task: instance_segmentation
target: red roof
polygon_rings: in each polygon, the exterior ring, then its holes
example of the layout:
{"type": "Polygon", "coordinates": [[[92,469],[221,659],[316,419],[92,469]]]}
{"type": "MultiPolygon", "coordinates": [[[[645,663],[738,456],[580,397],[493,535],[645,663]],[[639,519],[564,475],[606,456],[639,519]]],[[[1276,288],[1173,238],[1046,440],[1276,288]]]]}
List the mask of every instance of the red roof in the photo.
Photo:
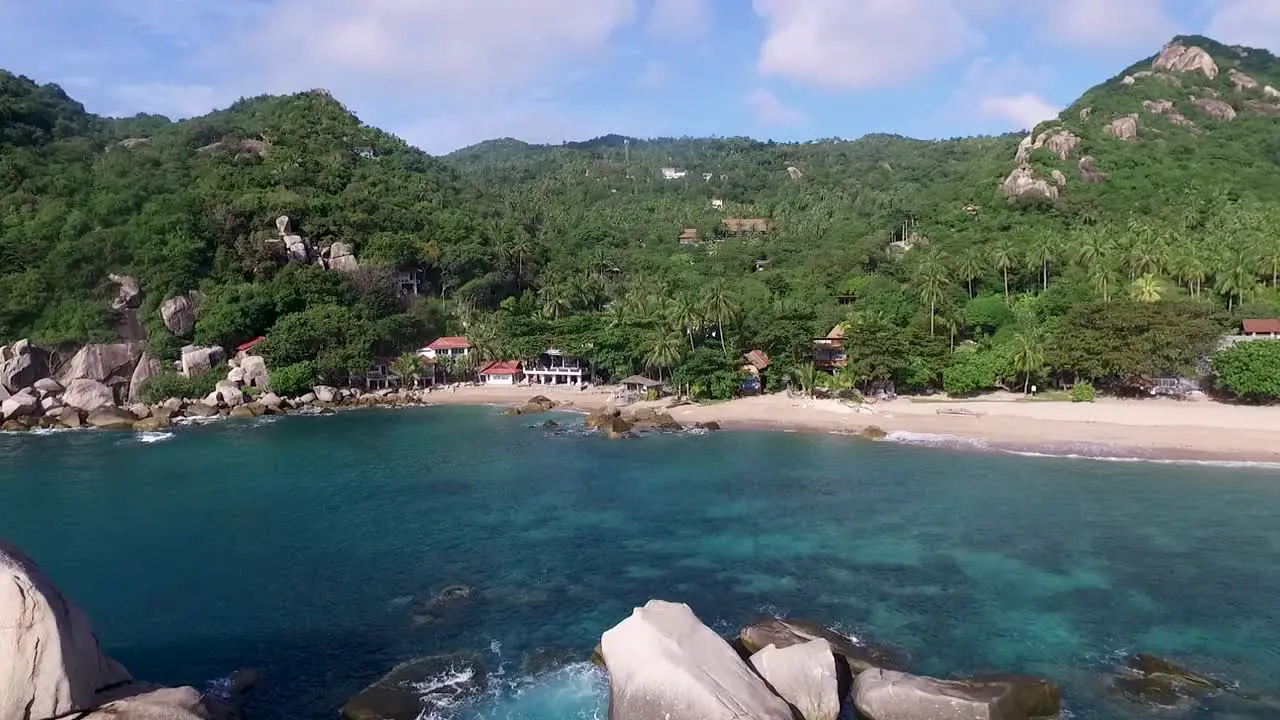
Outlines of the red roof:
{"type": "Polygon", "coordinates": [[[427,348],[433,350],[445,350],[470,348],[471,345],[467,338],[462,336],[449,336],[438,338],[430,343],[427,348]]]}
{"type": "Polygon", "coordinates": [[[266,339],[264,336],[258,336],[251,340],[236,347],[238,352],[244,352],[251,349],[266,339]]]}
{"type": "Polygon", "coordinates": [[[521,374],[522,370],[521,361],[496,361],[490,363],[478,372],[481,375],[512,375],[521,374]]]}
{"type": "Polygon", "coordinates": [[[1280,334],[1280,319],[1246,319],[1242,321],[1243,332],[1247,334],[1257,333],[1258,334],[1280,334]]]}

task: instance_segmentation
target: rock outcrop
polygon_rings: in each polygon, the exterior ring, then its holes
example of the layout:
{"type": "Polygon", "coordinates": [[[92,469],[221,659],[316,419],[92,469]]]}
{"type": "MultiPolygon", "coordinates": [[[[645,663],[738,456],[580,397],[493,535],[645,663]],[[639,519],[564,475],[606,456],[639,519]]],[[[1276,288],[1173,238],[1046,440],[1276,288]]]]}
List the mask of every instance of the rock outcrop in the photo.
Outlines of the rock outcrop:
{"type": "Polygon", "coordinates": [[[1215,119],[1225,121],[1231,121],[1236,119],[1237,114],[1234,108],[1229,104],[1221,100],[1210,98],[1201,98],[1199,99],[1193,99],[1193,104],[1203,113],[1215,119]]]}
{"type": "Polygon", "coordinates": [[[1153,114],[1161,115],[1165,117],[1172,123],[1179,126],[1190,126],[1194,124],[1183,115],[1177,111],[1173,102],[1168,100],[1147,100],[1143,102],[1143,107],[1153,114]]]}
{"type": "Polygon", "coordinates": [[[1019,200],[1056,200],[1060,194],[1059,188],[1041,175],[1031,167],[1023,165],[1016,168],[1005,179],[1002,184],[1002,189],[1007,198],[1019,200]]]}
{"type": "Polygon", "coordinates": [[[164,372],[160,361],[152,357],[149,353],[143,352],[138,361],[130,378],[126,401],[132,403],[139,402],[142,398],[143,389],[147,380],[164,372]]]}
{"type": "Polygon", "coordinates": [[[7,542],[0,540],[0,710],[0,718],[50,718],[93,707],[101,694],[133,680],[128,672],[103,652],[88,617],[79,606],[63,595],[36,563],[7,542]]]}
{"type": "Polygon", "coordinates": [[[352,271],[360,269],[352,247],[347,243],[338,241],[333,243],[322,251],[321,255],[325,268],[342,271],[352,271]]]}
{"type": "Polygon", "coordinates": [[[1095,183],[1105,181],[1108,175],[1097,170],[1094,165],[1095,159],[1091,156],[1086,155],[1079,160],[1078,167],[1080,174],[1082,180],[1089,183],[1095,183]]]}
{"type": "Polygon", "coordinates": [[[1070,156],[1081,144],[1081,139],[1069,130],[1059,128],[1045,131],[1033,137],[1029,135],[1020,143],[1015,160],[1018,164],[1023,164],[1029,161],[1032,152],[1037,149],[1044,148],[1054,153],[1063,161],[1067,160],[1070,156]]]}
{"type": "Polygon", "coordinates": [[[1080,110],[1078,116],[1081,121],[1086,121],[1090,119],[1092,115],[1093,111],[1093,107],[1085,107],[1080,110]]]}
{"type": "Polygon", "coordinates": [[[58,379],[65,386],[78,379],[94,380],[109,385],[122,385],[128,383],[142,354],[140,347],[125,343],[115,344],[93,344],[82,347],[65,367],[61,369],[58,379]]]}
{"type": "Polygon", "coordinates": [[[600,648],[610,676],[610,702],[609,717],[613,720],[794,720],[791,710],[744,662],[733,648],[697,618],[687,605],[652,600],[642,608],[637,608],[629,618],[603,634],[600,648]]]}
{"type": "Polygon", "coordinates": [[[167,329],[176,336],[184,338],[190,337],[194,331],[198,317],[202,296],[200,292],[194,290],[184,294],[169,298],[162,303],[159,310],[163,322],[167,329]]]}
{"type": "Polygon", "coordinates": [[[78,378],[69,383],[61,398],[64,405],[86,412],[91,412],[105,406],[114,404],[115,398],[113,390],[102,382],[87,378],[78,378]]]}
{"type": "Polygon", "coordinates": [[[1259,83],[1252,77],[1232,67],[1228,72],[1229,78],[1238,91],[1252,90],[1259,88],[1259,83]]]}
{"type": "Polygon", "coordinates": [[[906,670],[907,658],[904,653],[883,647],[858,643],[815,622],[798,619],[767,618],[741,630],[738,641],[749,653],[755,653],[770,645],[783,649],[820,639],[827,642],[832,652],[848,666],[851,673],[855,675],[874,668],[906,670]]]}
{"type": "Polygon", "coordinates": [[[112,310],[119,311],[129,309],[135,309],[141,304],[141,291],[137,279],[132,276],[126,275],[109,274],[108,279],[117,285],[117,293],[111,303],[112,310]]]}
{"type": "Polygon", "coordinates": [[[749,662],[774,691],[799,712],[803,720],[836,720],[840,710],[840,691],[834,656],[827,640],[817,639],[809,642],[782,649],[770,644],[750,657],[749,662]]]}
{"type": "Polygon", "coordinates": [[[1178,43],[1171,43],[1163,48],[1161,52],[1152,63],[1152,69],[1156,71],[1165,71],[1177,73],[1200,73],[1211,80],[1217,78],[1219,71],[1218,66],[1208,52],[1196,46],[1189,46],[1178,43]]]}
{"type": "MultiPolygon", "coordinates": [[[[1036,704],[1023,695],[1020,682],[1014,679],[949,681],[886,670],[876,669],[859,675],[854,682],[854,703],[861,716],[870,720],[920,720],[924,718],[947,718],[953,720],[1026,720],[1033,717],[1048,717],[1058,714],[1060,708],[1036,704]]],[[[1043,681],[1029,679],[1033,684],[1044,685],[1043,681]]],[[[1059,698],[1054,687],[1054,698],[1059,698]]]]}
{"type": "Polygon", "coordinates": [[[342,719],[347,720],[415,720],[419,718],[438,717],[437,713],[455,705],[461,699],[478,691],[484,684],[486,672],[478,657],[469,655],[448,655],[423,658],[398,665],[386,675],[349,700],[342,708],[342,719]]]}
{"type": "Polygon", "coordinates": [[[6,389],[11,393],[32,385],[38,380],[48,375],[48,354],[31,344],[29,340],[21,339],[8,346],[0,346],[0,388],[6,389]]]}
{"type": "Polygon", "coordinates": [[[1123,141],[1135,141],[1138,137],[1138,117],[1135,113],[1115,119],[1104,127],[1104,131],[1109,135],[1123,141]]]}
{"type": "Polygon", "coordinates": [[[1185,698],[1201,697],[1225,689],[1226,684],[1166,659],[1150,654],[1140,653],[1131,657],[1114,681],[1117,688],[1134,699],[1172,707],[1185,698]]]}
{"type": "Polygon", "coordinates": [[[182,348],[181,357],[181,373],[188,377],[194,377],[206,373],[214,366],[222,362],[226,359],[225,351],[219,346],[208,347],[189,346],[182,348]]]}

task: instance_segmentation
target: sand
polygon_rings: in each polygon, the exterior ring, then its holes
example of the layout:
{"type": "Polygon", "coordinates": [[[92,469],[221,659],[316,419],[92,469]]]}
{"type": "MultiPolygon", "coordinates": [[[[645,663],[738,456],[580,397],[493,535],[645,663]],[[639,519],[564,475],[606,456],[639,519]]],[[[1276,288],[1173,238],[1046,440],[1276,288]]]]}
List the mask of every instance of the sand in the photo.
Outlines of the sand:
{"type": "MultiPolygon", "coordinates": [[[[671,407],[668,411],[681,424],[717,421],[723,428],[858,434],[871,425],[885,430],[891,440],[1052,454],[1153,459],[1259,462],[1280,462],[1280,408],[1229,405],[1206,399],[1181,401],[1159,398],[1128,400],[1105,398],[1089,403],[1027,401],[1017,394],[1002,393],[964,401],[902,398],[856,407],[833,400],[806,398],[779,393],[724,402],[671,407]],[[970,410],[979,416],[940,414],[938,410],[970,410]]],[[[518,404],[540,393],[571,409],[586,411],[616,403],[615,388],[600,387],[578,390],[520,386],[507,388],[462,386],[453,391],[442,387],[431,394],[432,404],[518,404]]]]}

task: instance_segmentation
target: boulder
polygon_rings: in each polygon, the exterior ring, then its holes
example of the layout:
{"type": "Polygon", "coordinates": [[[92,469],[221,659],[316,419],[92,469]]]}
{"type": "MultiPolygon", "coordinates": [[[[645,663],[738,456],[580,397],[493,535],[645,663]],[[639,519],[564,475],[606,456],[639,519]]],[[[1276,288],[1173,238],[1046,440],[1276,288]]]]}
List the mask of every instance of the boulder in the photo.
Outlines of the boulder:
{"type": "Polygon", "coordinates": [[[73,380],[87,379],[109,384],[119,384],[129,381],[142,354],[140,347],[125,343],[115,344],[91,344],[81,348],[59,374],[59,379],[64,386],[69,386],[73,380]]]}
{"type": "Polygon", "coordinates": [[[1107,179],[1107,175],[1097,170],[1094,164],[1094,157],[1086,155],[1079,160],[1078,165],[1081,178],[1084,182],[1093,183],[1101,182],[1107,179]]]}
{"type": "Polygon", "coordinates": [[[321,385],[313,388],[316,401],[324,403],[332,403],[337,401],[338,397],[338,391],[335,387],[321,385]]]}
{"type": "Polygon", "coordinates": [[[218,415],[218,409],[215,407],[202,402],[196,402],[186,406],[184,412],[187,417],[200,418],[214,417],[218,415]]]}
{"type": "Polygon", "coordinates": [[[983,685],[996,686],[1009,693],[1009,700],[1016,718],[1042,718],[1057,717],[1061,712],[1062,701],[1060,688],[1053,683],[1042,678],[1017,675],[984,675],[961,679],[969,687],[979,687],[983,685]]]}
{"type": "Polygon", "coordinates": [[[1056,200],[1059,196],[1060,192],[1058,187],[1050,182],[1029,166],[1019,166],[1012,171],[1002,183],[1002,188],[1005,195],[1011,199],[1026,200],[1056,200]]]}
{"type": "Polygon", "coordinates": [[[1268,97],[1275,99],[1280,99],[1280,91],[1270,85],[1263,86],[1263,94],[1268,97]]]}
{"type": "Polygon", "coordinates": [[[281,408],[283,405],[283,400],[277,394],[270,392],[266,392],[258,401],[259,403],[268,408],[281,408]]]}
{"type": "Polygon", "coordinates": [[[301,396],[296,399],[296,404],[303,405],[308,405],[316,402],[318,398],[315,392],[310,392],[301,396]]]}
{"type": "Polygon", "coordinates": [[[1131,698],[1160,705],[1171,706],[1176,705],[1185,698],[1199,697],[1211,694],[1226,688],[1226,684],[1166,659],[1151,654],[1139,653],[1129,658],[1127,664],[1117,675],[1114,681],[1115,687],[1131,698]]]}
{"type": "Polygon", "coordinates": [[[339,241],[333,243],[324,252],[325,267],[332,270],[349,271],[359,270],[359,265],[352,246],[344,242],[339,241]]]}
{"type": "Polygon", "coordinates": [[[774,691],[796,709],[804,720],[836,720],[840,710],[840,691],[834,655],[828,642],[822,638],[782,649],[770,644],[750,657],[749,662],[774,691]]]}
{"type": "Polygon", "coordinates": [[[695,424],[694,428],[709,431],[719,431],[722,429],[720,423],[713,421],[709,421],[707,422],[700,422],[695,424]]]}
{"type": "Polygon", "coordinates": [[[162,303],[159,309],[164,325],[176,336],[185,338],[191,336],[194,331],[198,317],[202,297],[199,292],[194,290],[184,294],[169,298],[162,303]]]}
{"type": "Polygon", "coordinates": [[[191,687],[152,689],[103,704],[87,714],[72,716],[78,720],[208,720],[212,717],[218,720],[230,720],[233,716],[212,716],[201,692],[191,687]]]}
{"type": "Polygon", "coordinates": [[[1093,107],[1084,107],[1079,112],[1079,119],[1082,121],[1086,121],[1090,119],[1092,115],[1093,111],[1093,107]]]}
{"type": "Polygon", "coordinates": [[[255,414],[250,406],[246,404],[232,408],[228,416],[232,418],[241,419],[251,419],[259,416],[261,413],[255,414]]]}
{"type": "Polygon", "coordinates": [[[158,432],[167,429],[171,423],[169,416],[151,416],[146,418],[138,420],[133,424],[132,429],[137,432],[158,432]]]}
{"type": "Polygon", "coordinates": [[[239,386],[244,383],[245,374],[243,369],[239,367],[233,366],[228,372],[226,380],[239,386]]]}
{"type": "Polygon", "coordinates": [[[743,629],[739,635],[739,641],[749,653],[755,653],[770,645],[783,649],[817,639],[826,640],[836,656],[847,664],[853,675],[879,668],[895,670],[905,670],[909,659],[904,653],[885,647],[862,644],[812,621],[797,619],[767,618],[743,629]]]}
{"type": "Polygon", "coordinates": [[[1060,188],[1066,187],[1067,179],[1064,173],[1057,169],[1053,169],[1051,172],[1051,178],[1054,184],[1060,188]]]}
{"type": "Polygon", "coordinates": [[[287,259],[291,262],[304,263],[309,263],[312,258],[311,248],[307,241],[299,235],[295,234],[288,234],[283,236],[282,240],[285,246],[287,259]]]}
{"type": "Polygon", "coordinates": [[[861,717],[871,720],[921,720],[925,718],[946,718],[950,720],[1026,720],[1032,716],[1027,713],[1028,706],[1039,710],[1039,705],[1027,705],[1017,682],[1000,680],[967,680],[949,681],[888,670],[875,669],[858,675],[854,682],[853,695],[855,706],[861,717]]]}
{"type": "Polygon", "coordinates": [[[398,665],[383,677],[350,699],[343,707],[341,713],[343,720],[414,720],[434,716],[483,689],[487,674],[478,657],[471,655],[445,655],[418,659],[398,665]]]}
{"type": "Polygon", "coordinates": [[[1232,67],[1228,72],[1228,76],[1238,91],[1257,89],[1260,85],[1255,79],[1232,67]]]}
{"type": "Polygon", "coordinates": [[[240,367],[243,371],[243,384],[264,390],[270,390],[270,383],[269,372],[264,358],[256,355],[248,355],[241,359],[240,367]]]}
{"type": "Polygon", "coordinates": [[[1137,121],[1138,117],[1135,113],[1115,119],[1103,128],[1106,133],[1117,139],[1125,141],[1132,141],[1138,139],[1138,125],[1137,121]]]}
{"type": "Polygon", "coordinates": [[[620,410],[612,407],[605,407],[591,411],[584,420],[584,425],[589,429],[600,429],[611,420],[620,416],[620,410]]]}
{"type": "Polygon", "coordinates": [[[48,415],[64,407],[64,403],[60,397],[55,395],[49,395],[40,400],[40,408],[48,415]]]}
{"type": "Polygon", "coordinates": [[[36,563],[6,542],[0,539],[0,629],[0,701],[0,718],[51,718],[94,707],[102,692],[133,680],[128,672],[103,652],[88,617],[78,605],[63,595],[36,563]]]}
{"type": "Polygon", "coordinates": [[[215,404],[215,402],[208,401],[216,399],[216,403],[231,408],[236,407],[245,403],[245,396],[238,386],[234,383],[228,380],[222,380],[217,383],[213,392],[206,400],[209,404],[215,404]]]}
{"type": "Polygon", "coordinates": [[[1142,102],[1145,109],[1155,114],[1164,114],[1174,110],[1174,106],[1173,102],[1166,100],[1147,100],[1142,102]]]}
{"type": "Polygon", "coordinates": [[[12,394],[23,388],[31,386],[38,380],[47,376],[49,371],[48,356],[44,351],[33,346],[28,340],[22,339],[8,346],[0,346],[0,388],[5,388],[12,394]]]}
{"type": "Polygon", "coordinates": [[[0,402],[4,401],[10,397],[12,393],[6,388],[2,385],[0,385],[0,402]]]}
{"type": "Polygon", "coordinates": [[[687,605],[651,600],[642,608],[637,608],[630,617],[603,634],[601,642],[602,654],[610,676],[610,720],[793,720],[791,710],[744,662],[733,648],[697,618],[687,605]]]}
{"type": "Polygon", "coordinates": [[[182,349],[181,358],[181,372],[188,377],[193,377],[201,375],[207,372],[214,366],[222,362],[226,359],[225,351],[220,346],[206,347],[189,346],[182,349]]]}
{"type": "Polygon", "coordinates": [[[1028,162],[1034,150],[1044,148],[1052,152],[1065,162],[1080,145],[1082,140],[1069,130],[1058,128],[1042,132],[1038,135],[1029,135],[1020,142],[1015,158],[1015,162],[1020,165],[1028,162]]]}
{"type": "Polygon", "coordinates": [[[111,303],[112,310],[119,311],[129,309],[135,309],[141,304],[141,293],[138,281],[134,277],[126,275],[109,274],[108,279],[117,285],[117,293],[111,303]]]}
{"type": "Polygon", "coordinates": [[[599,432],[605,437],[609,439],[620,439],[626,436],[630,433],[633,427],[631,423],[620,417],[616,417],[607,418],[602,425],[598,426],[599,432]]]}
{"type": "Polygon", "coordinates": [[[100,429],[113,430],[132,430],[137,420],[131,413],[124,409],[108,405],[99,408],[89,413],[85,421],[88,426],[100,429]]]}
{"type": "Polygon", "coordinates": [[[62,393],[64,389],[63,386],[51,378],[41,378],[32,385],[41,398],[62,393]]]}
{"type": "Polygon", "coordinates": [[[54,418],[61,426],[74,429],[79,428],[83,426],[83,416],[81,411],[72,407],[63,407],[57,413],[54,418]]]}
{"type": "Polygon", "coordinates": [[[184,403],[183,399],[171,397],[160,403],[160,406],[167,410],[171,413],[175,413],[183,409],[184,403]]]}
{"type": "Polygon", "coordinates": [[[111,388],[99,381],[86,378],[81,378],[70,381],[61,397],[65,405],[87,412],[95,410],[100,407],[114,404],[115,400],[114,394],[111,388]]]}
{"type": "Polygon", "coordinates": [[[144,386],[147,380],[162,373],[163,369],[160,361],[154,358],[148,352],[143,352],[130,378],[128,392],[126,398],[127,402],[136,403],[141,400],[144,386]]]}
{"type": "Polygon", "coordinates": [[[137,418],[140,419],[145,419],[152,416],[152,411],[150,407],[143,403],[133,403],[128,408],[129,412],[137,418]]]}
{"type": "Polygon", "coordinates": [[[870,425],[866,427],[859,433],[862,437],[873,440],[884,440],[889,434],[883,429],[874,425],[870,425]]]}
{"type": "Polygon", "coordinates": [[[1152,69],[1156,71],[1164,71],[1184,73],[1201,73],[1211,80],[1218,76],[1219,70],[1217,65],[1210,54],[1201,48],[1194,46],[1187,46],[1180,43],[1171,43],[1165,46],[1153,62],[1152,69]]]}
{"type": "Polygon", "coordinates": [[[655,411],[651,414],[647,414],[643,419],[637,417],[633,423],[633,428],[638,430],[647,429],[669,431],[678,431],[683,430],[683,426],[668,413],[655,411]]]}
{"type": "Polygon", "coordinates": [[[559,404],[544,396],[538,395],[528,400],[524,405],[519,408],[519,414],[536,414],[549,411],[555,409],[559,404]]]}
{"type": "Polygon", "coordinates": [[[0,420],[9,420],[34,416],[41,413],[40,400],[31,392],[25,391],[13,395],[0,403],[0,420]]]}
{"type": "Polygon", "coordinates": [[[1193,104],[1202,112],[1207,115],[1218,120],[1229,121],[1236,119],[1237,114],[1234,108],[1229,104],[1223,101],[1211,98],[1202,98],[1193,100],[1193,104]]]}

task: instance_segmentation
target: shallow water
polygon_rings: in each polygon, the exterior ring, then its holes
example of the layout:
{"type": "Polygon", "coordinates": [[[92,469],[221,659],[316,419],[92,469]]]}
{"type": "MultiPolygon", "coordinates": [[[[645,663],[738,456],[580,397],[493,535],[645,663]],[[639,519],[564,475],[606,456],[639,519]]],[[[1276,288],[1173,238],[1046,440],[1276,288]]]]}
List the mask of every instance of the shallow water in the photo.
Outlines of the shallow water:
{"type": "Polygon", "coordinates": [[[1172,656],[1258,692],[1280,692],[1280,478],[1275,471],[984,455],[823,436],[747,433],[647,437],[623,443],[545,431],[526,418],[499,417],[492,408],[428,408],[194,426],[148,437],[82,432],[0,437],[0,533],[27,550],[91,613],[103,641],[139,678],[200,686],[238,667],[257,667],[265,678],[249,709],[251,718],[333,718],[344,700],[404,658],[463,650],[483,653],[497,677],[488,696],[457,711],[459,718],[604,718],[606,679],[583,664],[535,677],[521,670],[526,654],[547,649],[585,660],[602,632],[651,597],[688,602],[709,625],[728,632],[766,612],[811,617],[911,652],[914,669],[934,675],[1000,670],[1045,675],[1063,684],[1073,718],[1145,717],[1145,710],[1108,700],[1099,677],[1126,652],[1140,649],[1172,656]],[[426,625],[412,622],[409,606],[456,582],[476,587],[479,595],[463,612],[426,625]]]}

